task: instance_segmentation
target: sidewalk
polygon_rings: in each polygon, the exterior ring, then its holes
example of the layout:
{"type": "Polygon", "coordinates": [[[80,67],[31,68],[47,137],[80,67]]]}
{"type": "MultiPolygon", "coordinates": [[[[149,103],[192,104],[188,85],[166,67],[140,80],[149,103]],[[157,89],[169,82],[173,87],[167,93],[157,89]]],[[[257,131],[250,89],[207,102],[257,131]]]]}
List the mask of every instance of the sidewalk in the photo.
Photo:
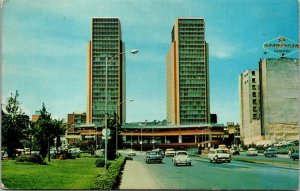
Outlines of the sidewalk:
{"type": "Polygon", "coordinates": [[[133,159],[134,160],[127,160],[124,168],[120,185],[118,189],[141,189],[146,188],[157,189],[161,189],[158,184],[153,177],[152,175],[147,172],[144,166],[141,162],[138,161],[133,159]]]}

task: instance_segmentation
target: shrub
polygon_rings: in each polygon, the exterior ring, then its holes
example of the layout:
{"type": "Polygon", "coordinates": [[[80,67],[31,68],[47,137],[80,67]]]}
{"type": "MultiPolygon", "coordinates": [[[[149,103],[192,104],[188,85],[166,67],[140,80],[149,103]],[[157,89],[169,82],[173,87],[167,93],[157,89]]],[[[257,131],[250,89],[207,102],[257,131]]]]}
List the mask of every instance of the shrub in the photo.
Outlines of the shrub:
{"type": "Polygon", "coordinates": [[[105,163],[105,159],[104,158],[100,158],[96,160],[95,163],[96,167],[104,167],[105,163]]]}
{"type": "Polygon", "coordinates": [[[109,166],[108,170],[97,178],[95,183],[92,189],[103,190],[110,190],[114,189],[118,186],[120,179],[121,172],[123,168],[125,163],[125,159],[122,157],[117,158],[114,163],[110,165],[109,166]]]}
{"type": "Polygon", "coordinates": [[[16,162],[25,163],[40,164],[44,164],[43,159],[40,155],[34,154],[32,155],[23,155],[19,156],[16,158],[16,162]]]}

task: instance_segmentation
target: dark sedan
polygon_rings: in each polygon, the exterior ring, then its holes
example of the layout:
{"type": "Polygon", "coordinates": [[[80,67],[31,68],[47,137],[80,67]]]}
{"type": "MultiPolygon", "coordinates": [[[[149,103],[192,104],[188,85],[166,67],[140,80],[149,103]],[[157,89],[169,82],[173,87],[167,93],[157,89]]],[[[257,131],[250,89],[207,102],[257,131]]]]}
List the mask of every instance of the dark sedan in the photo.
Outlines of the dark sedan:
{"type": "Polygon", "coordinates": [[[294,151],[293,154],[292,152],[290,157],[294,160],[299,159],[299,151],[294,151]]]}
{"type": "Polygon", "coordinates": [[[153,162],[158,163],[162,163],[163,157],[159,152],[155,151],[147,151],[146,153],[146,157],[145,159],[146,163],[155,163],[153,162]]]}

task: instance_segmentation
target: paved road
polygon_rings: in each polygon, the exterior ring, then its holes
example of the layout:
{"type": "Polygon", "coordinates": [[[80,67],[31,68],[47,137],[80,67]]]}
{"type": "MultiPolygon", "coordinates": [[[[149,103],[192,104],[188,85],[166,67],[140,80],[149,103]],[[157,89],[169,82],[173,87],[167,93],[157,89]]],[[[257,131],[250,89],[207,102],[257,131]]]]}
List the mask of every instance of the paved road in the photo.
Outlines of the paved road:
{"type": "Polygon", "coordinates": [[[240,162],[238,161],[233,161],[230,163],[209,163],[207,159],[193,158],[192,166],[173,166],[171,156],[170,158],[166,157],[163,164],[145,164],[143,155],[136,155],[132,161],[127,161],[124,169],[120,187],[120,189],[250,189],[254,189],[297,190],[298,186],[298,175],[299,171],[294,169],[282,168],[275,167],[270,165],[240,162]]]}

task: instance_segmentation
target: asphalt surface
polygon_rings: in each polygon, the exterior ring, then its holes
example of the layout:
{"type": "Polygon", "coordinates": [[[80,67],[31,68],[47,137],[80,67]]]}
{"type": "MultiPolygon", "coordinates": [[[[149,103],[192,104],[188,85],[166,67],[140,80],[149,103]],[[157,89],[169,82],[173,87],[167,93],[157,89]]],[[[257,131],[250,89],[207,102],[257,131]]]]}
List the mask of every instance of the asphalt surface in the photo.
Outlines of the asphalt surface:
{"type": "Polygon", "coordinates": [[[124,168],[120,186],[119,189],[199,189],[225,189],[229,190],[236,189],[241,189],[276,190],[298,190],[299,179],[298,181],[299,170],[297,169],[284,168],[271,165],[251,163],[237,161],[233,161],[230,163],[210,163],[207,158],[192,157],[192,166],[181,166],[175,167],[172,163],[172,157],[165,157],[163,164],[147,164],[145,163],[143,154],[138,153],[132,160],[128,160],[124,168]]]}

